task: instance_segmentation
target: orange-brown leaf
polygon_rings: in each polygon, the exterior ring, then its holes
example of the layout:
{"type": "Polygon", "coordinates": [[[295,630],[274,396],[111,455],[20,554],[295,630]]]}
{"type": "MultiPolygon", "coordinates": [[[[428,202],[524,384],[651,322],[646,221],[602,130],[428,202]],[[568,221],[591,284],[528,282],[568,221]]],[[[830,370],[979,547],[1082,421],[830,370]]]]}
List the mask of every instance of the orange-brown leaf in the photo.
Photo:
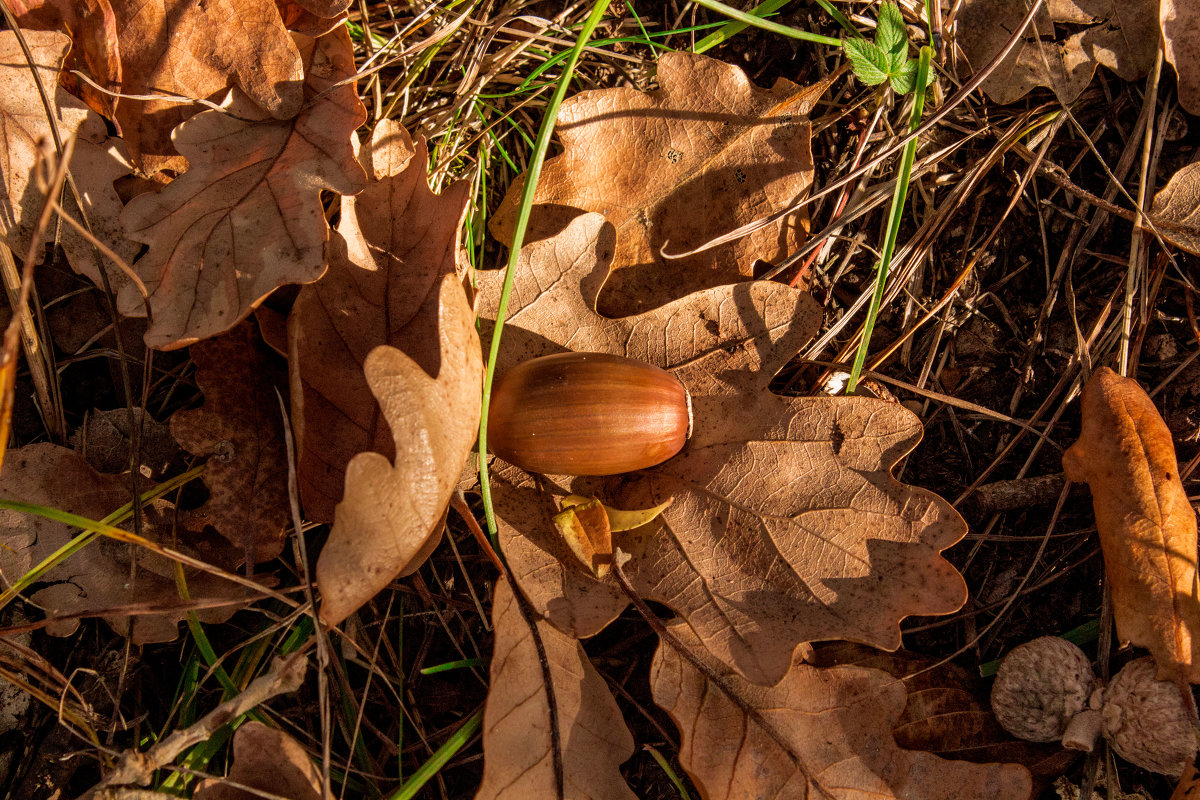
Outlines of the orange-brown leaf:
{"type": "MultiPolygon", "coordinates": [[[[1158,43],[1157,0],[1139,0],[1120,2],[1109,0],[1064,0],[1043,5],[1016,47],[983,82],[982,89],[996,102],[1004,104],[1017,100],[1039,85],[1053,88],[1061,103],[1072,103],[1090,83],[1098,65],[1104,65],[1126,80],[1133,80],[1145,74],[1153,64],[1158,43]]],[[[973,72],[983,70],[1001,50],[1029,8],[1023,0],[965,0],[958,18],[958,41],[973,72]]]]}
{"type": "MultiPolygon", "coordinates": [[[[148,346],[168,348],[181,346],[228,331],[279,285],[316,280],[325,269],[324,251],[329,232],[319,197],[324,188],[351,195],[363,188],[364,174],[353,153],[350,136],[366,115],[352,82],[333,87],[355,73],[351,45],[345,27],[315,40],[296,34],[306,66],[305,98],[314,101],[291,120],[247,119],[256,113],[248,102],[234,103],[239,116],[209,110],[190,119],[176,130],[174,143],[191,162],[189,171],[159,192],[135,197],[121,215],[130,237],[151,247],[134,266],[150,292],[151,324],[145,337],[148,346]]],[[[122,313],[143,317],[147,312],[135,287],[129,285],[119,296],[122,313]]]]}
{"type": "Polygon", "coordinates": [[[619,771],[619,766],[633,754],[635,743],[603,678],[596,672],[579,642],[540,619],[529,625],[507,580],[499,580],[494,593],[492,615],[495,635],[487,702],[483,724],[484,776],[474,800],[520,800],[561,797],[594,800],[635,800],[619,771]],[[554,702],[558,727],[557,738],[551,735],[550,695],[554,702]],[[561,764],[562,792],[558,791],[555,761],[561,764]],[[540,638],[544,662],[534,637],[540,638]]]}
{"type": "Polygon", "coordinates": [[[445,510],[478,430],[482,358],[473,314],[457,277],[448,274],[441,278],[437,322],[421,333],[440,342],[437,374],[428,374],[418,362],[394,347],[380,344],[367,355],[362,369],[392,431],[395,462],[375,452],[358,453],[346,467],[344,496],[335,509],[333,528],[316,564],[316,581],[323,598],[320,614],[326,624],[337,624],[382,589],[401,572],[414,570],[428,553],[435,536],[442,530],[445,510]]]}
{"type": "Polygon", "coordinates": [[[210,499],[198,510],[199,516],[244,553],[247,565],[271,560],[282,552],[288,518],[287,467],[281,409],[276,391],[285,384],[285,373],[277,357],[260,343],[254,324],[247,322],[225,335],[193,346],[190,353],[197,367],[196,381],[206,397],[203,408],[176,412],[170,420],[171,431],[177,441],[192,454],[207,458],[203,479],[210,491],[210,499]]]}
{"type": "MultiPolygon", "coordinates": [[[[800,641],[844,638],[893,649],[900,644],[899,621],[907,615],[949,613],[965,601],[965,581],[939,553],[964,535],[965,525],[945,500],[894,480],[890,469],[921,438],[920,420],[898,404],[864,398],[785,398],[769,392],[768,383],[816,329],[820,314],[810,296],[774,282],[751,282],[704,290],[647,313],[614,320],[597,316],[590,306],[614,248],[612,228],[597,214],[574,219],[560,235],[525,248],[517,269],[498,369],[567,348],[636,358],[672,371],[693,397],[694,431],[681,453],[657,468],[608,479],[575,479],[554,475],[538,484],[519,470],[494,462],[493,492],[503,547],[519,584],[537,610],[562,629],[584,638],[597,632],[625,608],[626,598],[609,582],[599,582],[581,566],[553,527],[554,497],[577,493],[624,508],[648,508],[675,497],[656,523],[613,536],[613,544],[634,555],[626,570],[639,595],[665,604],[685,618],[713,653],[753,681],[772,684],[783,676],[800,641]]],[[[500,275],[479,274],[482,314],[490,317],[499,295],[500,275]]]]}
{"type": "Polygon", "coordinates": [[[390,459],[394,454],[391,434],[362,372],[362,364],[373,347],[385,344],[402,350],[429,373],[436,375],[441,358],[437,339],[429,334],[437,325],[439,285],[443,276],[465,270],[460,243],[461,222],[467,203],[468,184],[459,182],[438,195],[430,191],[427,181],[427,150],[423,139],[414,144],[400,125],[386,120],[379,123],[359,157],[374,180],[357,197],[342,197],[341,223],[329,246],[329,269],[320,281],[302,288],[288,322],[293,415],[298,451],[298,484],[306,514],[317,521],[330,522],[342,493],[346,466],[356,453],[372,450],[390,459]]]}
{"type": "Polygon", "coordinates": [[[1063,468],[1069,480],[1087,482],[1092,492],[1094,513],[1112,594],[1115,621],[1119,638],[1150,650],[1159,666],[1159,679],[1200,683],[1200,582],[1197,577],[1197,518],[1180,479],[1171,434],[1148,395],[1137,383],[1102,366],[1089,379],[1082,396],[1082,427],[1079,440],[1063,454],[1063,468]]]}
{"type": "MultiPolygon", "coordinates": [[[[237,729],[233,739],[233,763],[226,780],[292,800],[322,800],[321,775],[306,751],[295,739],[283,732],[256,721],[249,721],[237,729]]],[[[203,781],[196,787],[193,800],[254,800],[262,795],[229,785],[225,779],[211,778],[203,781]]]]}
{"type": "MultiPolygon", "coordinates": [[[[873,798],[1026,800],[1032,791],[1029,773],[1021,766],[1006,764],[975,764],[941,759],[929,753],[901,750],[890,732],[906,703],[904,684],[880,671],[853,667],[816,668],[796,660],[779,683],[768,687],[752,684],[710,659],[704,663],[742,700],[740,705],[664,641],[652,663],[651,681],[655,701],[669,712],[682,734],[680,761],[708,800],[747,800],[764,797],[788,800],[810,798],[860,799],[873,798]]],[[[680,623],[671,627],[684,644],[704,658],[702,647],[680,623]]]]}
{"type": "MultiPolygon", "coordinates": [[[[113,8],[118,22],[122,93],[133,95],[163,94],[198,99],[215,99],[233,85],[274,119],[283,120],[296,115],[307,96],[302,87],[307,61],[285,28],[272,0],[208,0],[202,3],[191,0],[115,0],[113,8]]],[[[172,145],[172,129],[201,110],[198,104],[122,98],[117,104],[117,120],[136,164],[148,173],[163,169],[182,170],[193,155],[172,145]]]]}
{"type": "MultiPolygon", "coordinates": [[[[585,91],[563,102],[555,127],[564,152],[545,163],[537,189],[528,242],[558,232],[566,221],[584,211],[602,212],[618,231],[612,272],[598,301],[601,314],[621,316],[648,309],[698,290],[751,277],[756,258],[775,262],[790,253],[806,236],[802,215],[793,215],[738,240],[694,256],[664,262],[659,251],[668,241],[670,252],[688,251],[727,231],[789,205],[811,187],[813,171],[807,113],[825,88],[804,89],[782,78],[770,91],[756,88],[740,68],[703,56],[674,52],[663,54],[658,63],[658,90],[647,93],[630,88],[585,91]]],[[[509,242],[524,180],[514,181],[491,223],[491,230],[501,241],[509,242]]]]}

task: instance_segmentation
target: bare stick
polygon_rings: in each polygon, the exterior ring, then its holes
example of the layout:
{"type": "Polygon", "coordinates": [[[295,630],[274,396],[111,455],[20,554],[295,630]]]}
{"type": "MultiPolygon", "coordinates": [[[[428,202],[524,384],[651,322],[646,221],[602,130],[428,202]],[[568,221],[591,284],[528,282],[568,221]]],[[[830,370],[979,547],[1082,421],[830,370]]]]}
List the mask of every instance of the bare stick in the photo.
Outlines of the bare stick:
{"type": "Polygon", "coordinates": [[[307,654],[295,653],[276,661],[272,671],[254,680],[237,696],[221,704],[188,728],[174,732],[145,752],[130,751],[123,755],[113,771],[82,797],[95,799],[105,787],[132,784],[146,787],[151,781],[155,771],[168,765],[184,751],[199,743],[207,740],[224,725],[278,695],[294,692],[303,684],[307,670],[307,654]]]}

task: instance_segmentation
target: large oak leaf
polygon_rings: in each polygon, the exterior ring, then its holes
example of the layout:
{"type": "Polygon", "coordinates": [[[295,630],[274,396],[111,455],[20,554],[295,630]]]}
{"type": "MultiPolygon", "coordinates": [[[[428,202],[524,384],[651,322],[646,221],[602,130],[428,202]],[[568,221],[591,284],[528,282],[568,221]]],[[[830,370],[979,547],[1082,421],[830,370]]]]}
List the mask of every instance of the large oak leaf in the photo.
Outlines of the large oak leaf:
{"type": "Polygon", "coordinates": [[[634,741],[606,684],[589,661],[581,643],[541,620],[527,621],[508,582],[502,579],[496,585],[491,612],[495,634],[488,696],[483,725],[484,776],[474,800],[518,800],[560,797],[576,800],[635,800],[619,771],[619,766],[633,754],[634,741]]]}
{"type": "MultiPolygon", "coordinates": [[[[272,0],[115,0],[113,7],[117,20],[122,92],[128,95],[165,95],[208,100],[233,85],[274,119],[283,120],[295,116],[308,95],[302,86],[308,66],[304,42],[295,42],[286,29],[272,0]]],[[[199,110],[199,105],[168,101],[122,98],[117,104],[117,119],[136,163],[147,173],[166,168],[181,170],[194,156],[170,139],[172,130],[199,110]]]]}
{"type": "MultiPolygon", "coordinates": [[[[344,27],[316,40],[296,34],[306,66],[305,97],[311,102],[292,120],[250,119],[255,111],[245,102],[235,104],[240,116],[209,110],[181,124],[175,134],[175,145],[192,162],[189,171],[158,193],[136,197],[121,217],[131,238],[149,245],[149,250],[134,266],[148,288],[151,323],[145,337],[148,346],[167,348],[177,347],[227,331],[247,316],[262,299],[280,285],[316,280],[325,269],[324,248],[329,235],[320,200],[321,189],[353,194],[362,188],[366,179],[352,149],[351,134],[366,116],[352,82],[337,85],[355,73],[351,45],[344,27]]],[[[141,296],[131,285],[119,295],[121,312],[135,317],[146,315],[141,296]]]]}
{"type": "MultiPolygon", "coordinates": [[[[774,262],[792,251],[806,237],[801,215],[794,215],[727,244],[665,265],[659,251],[666,243],[674,253],[698,247],[718,235],[791,204],[811,187],[813,170],[807,114],[825,88],[804,89],[782,78],[770,91],[755,87],[740,68],[703,56],[671,52],[660,57],[657,75],[660,88],[648,94],[628,87],[581,92],[563,103],[555,126],[564,152],[545,163],[538,185],[528,242],[554,233],[571,217],[585,211],[602,212],[618,231],[612,273],[599,300],[602,314],[620,316],[651,308],[694,291],[751,277],[756,258],[774,262]]],[[[524,181],[514,181],[491,223],[492,233],[509,243],[524,181]]]]}
{"type": "Polygon", "coordinates": [[[343,488],[346,465],[356,453],[372,450],[390,459],[394,454],[391,436],[361,368],[369,350],[384,343],[400,349],[430,374],[436,374],[441,357],[437,339],[427,335],[436,325],[441,277],[466,270],[460,240],[469,187],[462,181],[435,195],[427,183],[427,150],[423,139],[414,145],[405,129],[386,119],[376,126],[371,141],[363,147],[359,157],[373,180],[358,196],[342,198],[341,223],[331,242],[329,269],[319,282],[302,287],[288,322],[293,414],[298,446],[298,482],[305,511],[310,519],[330,523],[343,488]]]}
{"type": "MultiPolygon", "coordinates": [[[[0,229],[5,244],[20,258],[24,257],[45,198],[37,188],[34,176],[40,146],[53,140],[43,103],[29,66],[13,31],[0,33],[0,144],[0,229]]],[[[117,220],[122,206],[112,181],[129,170],[117,141],[108,139],[102,118],[57,85],[57,75],[71,40],[61,33],[46,31],[26,31],[23,35],[30,48],[42,84],[51,95],[59,131],[63,137],[77,136],[70,167],[94,234],[121,257],[131,261],[137,250],[136,243],[128,242],[120,232],[117,220]]],[[[122,271],[105,264],[91,244],[73,228],[63,227],[60,241],[69,262],[75,270],[101,286],[101,268],[106,269],[113,284],[119,286],[126,282],[122,271]]],[[[69,191],[63,201],[68,211],[78,218],[78,209],[69,191]]]]}
{"type": "MultiPolygon", "coordinates": [[[[178,622],[185,618],[176,586],[175,562],[136,547],[101,538],[75,553],[43,576],[30,598],[53,618],[45,629],[53,636],[69,636],[78,628],[80,615],[101,615],[117,632],[130,637],[135,644],[175,640],[178,622]],[[175,605],[173,610],[156,612],[155,607],[175,605]]],[[[44,442],[8,452],[0,480],[0,497],[50,507],[99,521],[129,500],[128,478],[97,473],[80,453],[44,442]]],[[[34,515],[5,510],[0,515],[0,583],[6,588],[71,540],[79,532],[65,524],[34,515]]],[[[231,604],[205,608],[203,600],[242,597],[242,588],[190,567],[182,570],[199,620],[219,623],[229,618],[239,606],[231,604]]],[[[222,560],[227,554],[205,541],[171,542],[170,516],[155,518],[160,525],[143,528],[147,536],[170,541],[172,546],[206,560],[222,560]]]]}
{"type": "MultiPolygon", "coordinates": [[[[686,619],[713,653],[755,682],[773,683],[785,675],[798,642],[843,638],[893,650],[900,644],[899,621],[907,615],[947,613],[960,607],[966,596],[964,580],[939,553],[963,537],[966,525],[947,503],[931,493],[897,482],[889,470],[921,438],[920,420],[900,405],[866,398],[786,398],[767,390],[772,377],[816,330],[820,313],[811,297],[778,283],[754,282],[708,289],[644,314],[614,320],[597,316],[591,306],[614,249],[613,231],[598,214],[574,219],[560,235],[525,248],[519,263],[501,350],[500,372],[528,358],[565,350],[606,352],[641,359],[672,371],[691,392],[695,430],[681,453],[658,468],[605,480],[529,476],[511,467],[496,470],[493,492],[501,522],[501,541],[517,579],[534,606],[560,628],[582,638],[594,634],[624,608],[625,600],[612,583],[599,582],[578,565],[550,522],[555,497],[569,492],[600,496],[623,508],[646,508],[674,498],[659,522],[614,537],[614,544],[635,556],[626,569],[640,595],[666,604],[686,619]]],[[[500,275],[480,275],[482,317],[492,315],[499,293],[500,275]]]]}
{"type": "MultiPolygon", "coordinates": [[[[1007,105],[1039,86],[1052,87],[1062,103],[1073,103],[1091,81],[1097,66],[1104,65],[1127,81],[1143,76],[1153,64],[1158,43],[1158,3],[1154,0],[1048,0],[1023,35],[1022,40],[984,81],[981,88],[995,101],[1007,105]]],[[[974,72],[981,70],[999,53],[1028,10],[1025,0],[965,0],[959,13],[957,40],[974,72]]]]}
{"type": "MultiPolygon", "coordinates": [[[[436,333],[440,348],[440,363],[434,376],[402,351],[384,344],[369,352],[362,369],[392,431],[395,455],[394,462],[374,451],[357,454],[346,467],[344,496],[335,509],[333,528],[316,564],[316,581],[324,599],[319,613],[326,624],[335,625],[380,591],[401,572],[414,570],[432,549],[442,528],[445,510],[478,431],[482,357],[473,312],[455,275],[441,278],[436,333]]],[[[420,335],[434,337],[432,326],[420,335]]]]}
{"type": "MultiPolygon", "coordinates": [[[[714,661],[705,664],[720,683],[703,674],[666,642],[661,644],[652,664],[651,681],[655,701],[671,715],[682,734],[679,760],[708,800],[749,800],[766,797],[782,800],[879,800],[886,798],[917,800],[1025,800],[1031,793],[1031,776],[1022,766],[1007,764],[979,764],[941,759],[933,754],[899,749],[891,733],[906,704],[904,683],[881,671],[848,666],[820,669],[796,660],[779,683],[769,687],[753,685],[714,661]]],[[[699,648],[684,624],[675,624],[672,631],[686,647],[699,648]]]]}

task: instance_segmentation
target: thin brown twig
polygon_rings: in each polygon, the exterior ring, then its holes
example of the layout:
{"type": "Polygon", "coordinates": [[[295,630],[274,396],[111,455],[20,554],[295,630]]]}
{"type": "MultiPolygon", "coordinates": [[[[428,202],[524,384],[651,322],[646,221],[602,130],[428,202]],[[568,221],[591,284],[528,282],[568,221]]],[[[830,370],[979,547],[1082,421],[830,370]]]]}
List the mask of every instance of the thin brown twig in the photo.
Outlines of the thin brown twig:
{"type": "Polygon", "coordinates": [[[170,764],[182,753],[193,746],[210,738],[218,729],[276,696],[296,691],[303,684],[307,670],[307,654],[294,653],[276,661],[271,671],[251,682],[240,694],[222,703],[188,728],[174,732],[146,751],[130,751],[123,755],[114,769],[82,797],[87,798],[108,787],[126,785],[146,786],[151,782],[155,771],[170,764]]]}

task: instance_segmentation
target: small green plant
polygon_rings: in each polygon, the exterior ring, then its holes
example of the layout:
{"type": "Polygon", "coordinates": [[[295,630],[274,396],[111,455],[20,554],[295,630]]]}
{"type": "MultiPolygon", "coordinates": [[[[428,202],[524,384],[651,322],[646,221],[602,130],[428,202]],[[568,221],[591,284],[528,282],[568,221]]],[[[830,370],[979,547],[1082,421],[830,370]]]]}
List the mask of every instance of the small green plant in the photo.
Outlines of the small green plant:
{"type": "MultiPolygon", "coordinates": [[[[889,81],[892,89],[901,96],[913,91],[917,82],[918,60],[908,57],[908,40],[903,18],[899,9],[894,3],[885,3],[880,7],[874,43],[862,38],[850,38],[843,40],[842,45],[856,77],[866,85],[874,86],[889,81]]],[[[926,87],[933,81],[933,72],[926,81],[926,87]]]]}

